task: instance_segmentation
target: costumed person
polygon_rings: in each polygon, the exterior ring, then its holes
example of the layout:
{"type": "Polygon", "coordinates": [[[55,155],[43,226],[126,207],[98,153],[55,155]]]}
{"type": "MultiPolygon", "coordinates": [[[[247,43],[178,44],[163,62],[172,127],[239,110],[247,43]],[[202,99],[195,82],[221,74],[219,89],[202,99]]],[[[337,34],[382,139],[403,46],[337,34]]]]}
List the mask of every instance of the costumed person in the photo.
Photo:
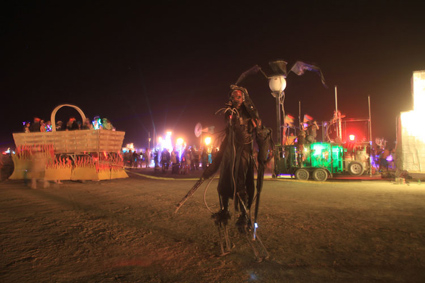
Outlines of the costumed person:
{"type": "Polygon", "coordinates": [[[68,121],[66,125],[66,130],[69,131],[75,130],[79,130],[79,127],[77,122],[75,118],[73,117],[71,117],[68,121]]]}
{"type": "MultiPolygon", "coordinates": [[[[254,173],[255,162],[254,157],[254,142],[255,138],[262,143],[266,138],[270,138],[271,130],[263,127],[257,111],[245,88],[237,86],[232,86],[230,100],[223,110],[227,125],[225,138],[221,144],[220,149],[213,161],[211,165],[206,168],[203,175],[205,179],[211,177],[220,167],[220,177],[218,187],[221,208],[219,212],[213,215],[217,222],[226,222],[231,217],[229,211],[229,198],[234,200],[235,211],[239,211],[239,216],[236,224],[241,232],[249,230],[250,228],[249,218],[247,214],[251,207],[254,197],[255,192],[254,173]]],[[[262,158],[261,163],[265,163],[267,156],[267,151],[264,159],[264,151],[261,155],[262,158]]],[[[259,145],[259,149],[264,148],[264,145],[259,145]]]]}
{"type": "Polygon", "coordinates": [[[102,121],[103,127],[103,129],[106,130],[110,130],[115,131],[115,127],[113,127],[113,126],[109,119],[105,118],[104,117],[102,121]]]}
{"type": "MultiPolygon", "coordinates": [[[[229,200],[233,199],[234,208],[238,215],[236,224],[240,233],[245,235],[258,260],[266,259],[270,256],[258,236],[257,231],[258,226],[257,219],[264,176],[264,171],[273,154],[274,145],[271,136],[271,130],[263,126],[259,117],[258,112],[251,99],[247,90],[239,85],[247,76],[258,72],[262,69],[257,65],[240,75],[235,85],[231,85],[230,99],[219,112],[224,113],[226,124],[225,135],[217,153],[213,152],[214,157],[211,164],[205,170],[202,176],[192,188],[178,204],[175,213],[206,179],[210,178],[219,170],[220,176],[217,189],[219,194],[220,210],[216,213],[212,212],[212,216],[218,228],[220,239],[220,247],[223,255],[229,253],[232,246],[230,242],[227,226],[228,222],[231,217],[229,210],[229,200]],[[258,147],[257,162],[258,160],[256,187],[254,180],[254,170],[255,164],[254,141],[258,147]],[[254,218],[251,217],[251,209],[255,200],[254,218]],[[252,231],[252,238],[248,235],[252,231]]],[[[267,78],[266,74],[262,72],[267,78]]]]}
{"type": "Polygon", "coordinates": [[[92,120],[93,128],[96,130],[103,129],[102,120],[99,116],[95,116],[97,117],[94,117],[93,122],[92,120]]]}
{"type": "Polygon", "coordinates": [[[307,124],[308,125],[307,127],[306,140],[308,143],[312,143],[316,142],[317,131],[319,128],[316,121],[308,121],[307,124]]]}

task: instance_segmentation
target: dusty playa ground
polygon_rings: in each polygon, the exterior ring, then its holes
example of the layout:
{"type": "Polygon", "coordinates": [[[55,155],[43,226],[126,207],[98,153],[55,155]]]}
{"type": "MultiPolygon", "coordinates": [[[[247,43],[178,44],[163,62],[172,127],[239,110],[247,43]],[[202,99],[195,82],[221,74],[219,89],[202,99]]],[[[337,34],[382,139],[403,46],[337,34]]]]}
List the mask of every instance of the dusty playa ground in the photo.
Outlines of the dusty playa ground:
{"type": "MultiPolygon", "coordinates": [[[[152,179],[133,174],[128,179],[96,182],[53,184],[48,188],[31,189],[19,181],[0,182],[0,282],[239,282],[425,282],[425,185],[414,183],[408,185],[396,185],[388,181],[350,182],[303,182],[291,180],[265,180],[259,216],[259,233],[270,254],[270,258],[258,264],[245,238],[239,235],[234,226],[234,216],[231,221],[231,236],[235,246],[229,255],[219,258],[218,232],[204,203],[203,197],[205,185],[174,215],[175,206],[193,185],[195,180],[173,179],[152,179]]],[[[214,212],[218,206],[215,179],[206,193],[207,203],[214,212]]]]}

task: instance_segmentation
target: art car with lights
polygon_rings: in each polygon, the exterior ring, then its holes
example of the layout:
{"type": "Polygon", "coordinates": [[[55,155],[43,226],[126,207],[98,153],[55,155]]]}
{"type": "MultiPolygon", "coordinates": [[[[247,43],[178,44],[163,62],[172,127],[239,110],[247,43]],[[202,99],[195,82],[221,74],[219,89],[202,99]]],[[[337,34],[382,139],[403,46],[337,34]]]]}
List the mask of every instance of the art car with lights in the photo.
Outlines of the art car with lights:
{"type": "MultiPolygon", "coordinates": [[[[284,175],[289,175],[300,180],[307,180],[312,179],[316,181],[325,181],[329,178],[339,175],[364,176],[371,176],[374,169],[371,163],[370,152],[371,154],[370,135],[370,119],[344,119],[340,112],[336,111],[333,118],[330,122],[323,122],[320,124],[321,134],[319,138],[320,142],[312,141],[313,142],[306,141],[300,146],[298,141],[300,136],[289,132],[292,130],[287,126],[285,129],[288,134],[283,145],[276,146],[275,160],[276,159],[273,176],[278,177],[284,175]]],[[[306,122],[305,116],[303,121],[306,122]]]]}
{"type": "Polygon", "coordinates": [[[16,148],[15,153],[12,157],[14,165],[14,172],[8,179],[23,179],[32,178],[32,170],[35,162],[44,167],[44,179],[53,181],[68,180],[101,180],[121,178],[127,178],[128,176],[124,169],[124,165],[121,150],[125,134],[125,132],[100,129],[75,130],[71,131],[56,131],[56,124],[55,117],[58,110],[63,107],[71,107],[77,110],[84,122],[86,117],[81,109],[74,105],[66,104],[58,105],[51,113],[52,131],[48,132],[14,133],[13,136],[16,148]]]}

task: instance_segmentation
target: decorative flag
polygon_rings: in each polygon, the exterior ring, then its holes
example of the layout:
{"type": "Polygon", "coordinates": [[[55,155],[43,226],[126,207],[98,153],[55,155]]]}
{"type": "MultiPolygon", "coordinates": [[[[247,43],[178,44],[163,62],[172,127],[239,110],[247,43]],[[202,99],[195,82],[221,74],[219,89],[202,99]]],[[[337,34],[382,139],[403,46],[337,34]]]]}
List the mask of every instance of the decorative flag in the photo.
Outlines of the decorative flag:
{"type": "Polygon", "coordinates": [[[311,115],[305,114],[304,116],[303,123],[306,123],[314,120],[313,117],[309,116],[311,115]]]}
{"type": "Polygon", "coordinates": [[[315,72],[321,77],[321,81],[323,85],[327,88],[323,74],[319,67],[305,63],[301,61],[297,61],[290,70],[299,76],[304,74],[305,71],[311,71],[315,72]]]}
{"type": "Polygon", "coordinates": [[[294,127],[294,119],[295,119],[292,115],[288,114],[289,115],[285,115],[284,122],[284,124],[289,126],[290,127],[294,127]]]}

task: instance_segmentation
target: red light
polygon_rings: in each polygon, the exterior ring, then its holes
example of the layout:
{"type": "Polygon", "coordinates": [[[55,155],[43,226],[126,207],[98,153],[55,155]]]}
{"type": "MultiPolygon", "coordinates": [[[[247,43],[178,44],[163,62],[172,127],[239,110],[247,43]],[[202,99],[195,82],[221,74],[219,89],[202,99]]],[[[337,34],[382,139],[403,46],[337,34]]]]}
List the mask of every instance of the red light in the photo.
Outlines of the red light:
{"type": "Polygon", "coordinates": [[[355,135],[351,134],[350,136],[349,134],[349,139],[350,141],[354,141],[355,139],[355,135]]]}

